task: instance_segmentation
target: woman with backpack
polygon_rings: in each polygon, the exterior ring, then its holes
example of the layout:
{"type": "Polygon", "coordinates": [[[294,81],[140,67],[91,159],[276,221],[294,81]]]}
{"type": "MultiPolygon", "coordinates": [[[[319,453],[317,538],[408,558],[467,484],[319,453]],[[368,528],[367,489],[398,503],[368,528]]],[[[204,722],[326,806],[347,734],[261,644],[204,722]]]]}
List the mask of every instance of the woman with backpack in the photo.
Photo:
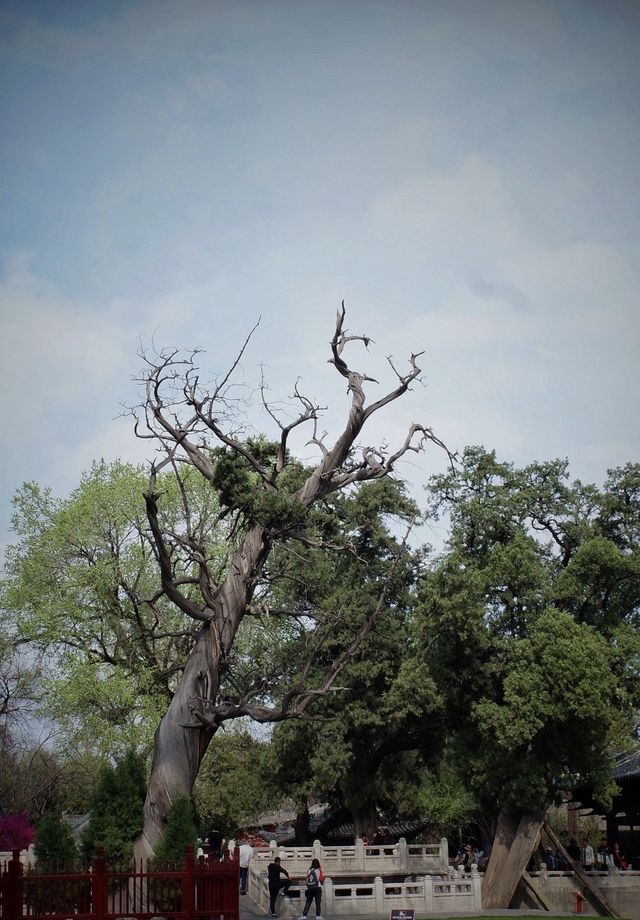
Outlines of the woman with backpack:
{"type": "Polygon", "coordinates": [[[312,901],[315,899],[316,920],[322,920],[321,912],[322,884],[324,877],[319,860],[315,857],[311,863],[306,875],[306,897],[304,909],[302,914],[300,920],[306,920],[312,901]]]}

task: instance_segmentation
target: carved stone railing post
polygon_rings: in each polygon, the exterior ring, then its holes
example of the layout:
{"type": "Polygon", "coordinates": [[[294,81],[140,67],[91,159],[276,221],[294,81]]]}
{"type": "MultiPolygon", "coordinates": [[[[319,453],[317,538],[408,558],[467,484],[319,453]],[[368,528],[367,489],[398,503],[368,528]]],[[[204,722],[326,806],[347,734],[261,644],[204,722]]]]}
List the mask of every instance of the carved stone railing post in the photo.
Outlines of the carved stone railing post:
{"type": "Polygon", "coordinates": [[[376,915],[381,915],[385,912],[384,895],[384,885],[383,880],[380,876],[376,876],[374,880],[374,885],[375,907],[376,915]]]}
{"type": "Polygon", "coordinates": [[[402,871],[407,871],[409,867],[408,866],[408,862],[407,845],[406,838],[402,837],[398,839],[398,849],[399,869],[402,871]]]}
{"type": "Polygon", "coordinates": [[[434,912],[433,882],[431,875],[424,875],[422,878],[424,897],[424,909],[427,914],[434,912]]]}

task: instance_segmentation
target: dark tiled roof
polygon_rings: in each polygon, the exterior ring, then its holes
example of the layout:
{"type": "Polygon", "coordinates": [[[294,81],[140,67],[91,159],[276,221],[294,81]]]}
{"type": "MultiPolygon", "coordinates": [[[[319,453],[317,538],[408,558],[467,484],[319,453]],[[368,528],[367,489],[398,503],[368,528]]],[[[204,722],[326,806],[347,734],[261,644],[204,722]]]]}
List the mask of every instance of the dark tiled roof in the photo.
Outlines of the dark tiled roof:
{"type": "Polygon", "coordinates": [[[280,825],[274,830],[267,830],[261,829],[257,832],[258,836],[262,838],[264,845],[268,845],[274,840],[278,846],[286,845],[295,840],[295,832],[293,826],[289,825],[280,825]]]}
{"type": "Polygon", "coordinates": [[[640,750],[616,756],[616,763],[614,767],[612,775],[615,780],[628,779],[640,776],[640,750]]]}
{"type": "MultiPolygon", "coordinates": [[[[406,837],[418,833],[428,826],[429,820],[425,819],[421,821],[399,823],[379,826],[378,830],[381,835],[395,838],[406,837]]],[[[355,839],[355,827],[353,823],[345,823],[329,831],[328,837],[331,839],[344,839],[348,838],[355,839]]]]}
{"type": "MultiPolygon", "coordinates": [[[[428,818],[421,821],[408,822],[378,826],[378,832],[385,837],[399,838],[411,836],[423,830],[429,823],[428,818]]],[[[279,845],[292,844],[295,839],[295,832],[293,826],[284,824],[279,826],[274,830],[259,829],[258,834],[267,844],[273,840],[279,845]]],[[[353,823],[346,822],[334,827],[322,836],[330,840],[355,840],[355,827],[353,823]]],[[[310,830],[317,830],[318,823],[313,827],[314,822],[310,822],[310,830]]]]}

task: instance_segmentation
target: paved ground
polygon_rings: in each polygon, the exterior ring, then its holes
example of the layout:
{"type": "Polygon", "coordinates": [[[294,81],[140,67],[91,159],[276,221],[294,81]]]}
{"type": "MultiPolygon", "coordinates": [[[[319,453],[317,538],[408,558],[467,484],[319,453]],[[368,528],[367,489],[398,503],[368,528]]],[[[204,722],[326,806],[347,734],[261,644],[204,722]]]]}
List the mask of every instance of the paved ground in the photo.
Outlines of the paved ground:
{"type": "Polygon", "coordinates": [[[240,914],[241,920],[257,920],[258,917],[262,920],[268,915],[263,910],[257,906],[253,900],[247,895],[240,895],[240,914]]]}
{"type": "MultiPolygon", "coordinates": [[[[532,910],[525,908],[517,910],[481,910],[472,912],[474,917],[511,917],[515,920],[524,915],[529,917],[539,915],[544,920],[544,911],[532,910]]],[[[240,920],[263,920],[270,915],[251,900],[248,893],[240,897],[240,920]]],[[[469,917],[468,913],[452,911],[451,913],[441,914],[428,914],[434,918],[453,917],[469,917]]],[[[574,914],[564,914],[559,911],[553,911],[553,917],[570,917],[574,914]]],[[[315,920],[312,907],[310,920],[315,920]]],[[[366,917],[358,917],[358,920],[366,920],[366,917]]]]}
{"type": "MultiPolygon", "coordinates": [[[[264,920],[270,918],[268,912],[264,911],[246,894],[240,898],[240,914],[241,920],[264,920]]],[[[518,916],[535,916],[539,914],[543,919],[545,912],[528,909],[519,909],[517,910],[474,911],[473,916],[492,917],[490,916],[511,917],[517,920],[518,916]]],[[[461,912],[449,912],[451,913],[429,914],[431,918],[469,917],[469,913],[461,912]]],[[[554,912],[553,917],[572,917],[570,913],[554,912]]],[[[312,908],[310,920],[314,920],[312,908]]],[[[366,918],[358,917],[358,920],[366,920],[366,918]]]]}
{"type": "MultiPolygon", "coordinates": [[[[249,895],[240,895],[240,916],[241,920],[265,920],[265,918],[271,920],[269,912],[264,910],[255,903],[249,895]]],[[[282,900],[279,898],[276,909],[279,910],[279,920],[297,920],[300,909],[296,904],[295,909],[290,905],[283,905],[282,900]]],[[[315,920],[312,907],[310,920],[315,920]]]]}

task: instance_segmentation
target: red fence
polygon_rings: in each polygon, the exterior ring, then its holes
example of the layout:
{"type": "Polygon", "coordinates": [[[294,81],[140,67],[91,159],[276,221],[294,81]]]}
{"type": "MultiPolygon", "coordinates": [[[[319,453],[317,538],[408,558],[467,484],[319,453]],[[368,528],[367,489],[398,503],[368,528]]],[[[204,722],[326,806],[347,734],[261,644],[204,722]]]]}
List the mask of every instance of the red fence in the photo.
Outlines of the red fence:
{"type": "Polygon", "coordinates": [[[148,920],[153,917],[168,917],[174,920],[239,920],[239,874],[238,851],[221,861],[196,860],[190,847],[186,852],[183,865],[176,868],[149,870],[141,863],[128,870],[109,867],[100,850],[90,869],[79,872],[54,872],[40,871],[37,866],[24,872],[17,850],[6,866],[0,866],[0,915],[3,920],[115,920],[119,918],[134,918],[148,920]]]}

